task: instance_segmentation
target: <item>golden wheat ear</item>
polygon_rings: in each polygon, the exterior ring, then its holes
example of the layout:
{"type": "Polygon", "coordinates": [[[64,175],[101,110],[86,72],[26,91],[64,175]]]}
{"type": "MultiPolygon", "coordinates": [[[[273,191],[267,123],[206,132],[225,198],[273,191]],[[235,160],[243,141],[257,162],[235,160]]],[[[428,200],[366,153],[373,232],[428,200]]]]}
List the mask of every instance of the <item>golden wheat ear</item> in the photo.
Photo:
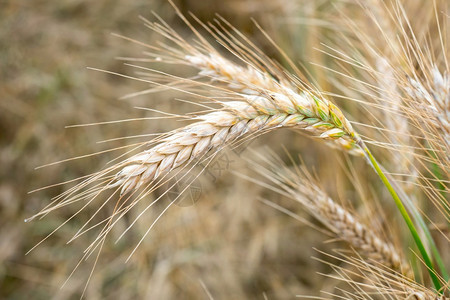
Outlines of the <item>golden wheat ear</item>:
{"type": "Polygon", "coordinates": [[[265,97],[261,96],[244,96],[242,101],[223,102],[223,108],[218,111],[197,117],[201,121],[174,131],[159,144],[132,157],[125,162],[126,166],[116,174],[115,181],[109,185],[110,188],[121,187],[121,195],[146,185],[177,168],[185,166],[191,162],[200,160],[205,154],[212,155],[226,146],[236,142],[246,136],[250,136],[280,128],[292,128],[304,130],[323,139],[334,140],[341,140],[346,135],[350,140],[350,134],[355,135],[348,122],[337,108],[329,102],[299,95],[291,99],[281,94],[276,97],[274,95],[265,97]],[[311,113],[305,114],[306,106],[311,113]]]}
{"type": "MultiPolygon", "coordinates": [[[[117,173],[114,182],[108,186],[114,188],[120,186],[123,195],[148,184],[177,168],[183,167],[205,155],[212,155],[226,146],[247,138],[253,138],[263,133],[280,128],[292,128],[327,141],[330,146],[342,148],[352,154],[363,155],[358,145],[360,138],[340,109],[321,95],[267,57],[262,52],[235,29],[218,21],[216,25],[200,23],[214,39],[242,64],[235,62],[221,54],[194,27],[182,14],[178,12],[180,17],[193,32],[197,39],[190,43],[163,21],[156,22],[144,21],[147,26],[169,41],[161,46],[146,45],[151,51],[146,53],[150,61],[166,62],[172,64],[188,65],[197,69],[199,77],[193,80],[158,73],[161,77],[153,76],[155,84],[168,87],[175,88],[177,82],[181,82],[185,91],[189,92],[189,83],[193,88],[192,94],[200,87],[208,90],[208,96],[199,98],[220,105],[214,112],[197,116],[198,122],[171,132],[157,145],[127,160],[123,169],[117,173]],[[172,78],[174,85],[167,84],[172,78]]],[[[141,69],[152,71],[151,69],[139,67],[141,69]]]]}
{"type": "Polygon", "coordinates": [[[250,161],[251,166],[256,172],[265,178],[267,182],[273,184],[273,190],[277,191],[286,196],[297,201],[319,221],[325,225],[338,238],[346,242],[357,251],[359,255],[366,258],[369,262],[371,261],[406,277],[412,279],[414,275],[410,266],[396,247],[362,222],[356,215],[337,203],[324,192],[317,180],[308,171],[305,166],[297,166],[290,168],[277,156],[273,153],[269,156],[257,153],[253,153],[257,160],[250,161]]]}

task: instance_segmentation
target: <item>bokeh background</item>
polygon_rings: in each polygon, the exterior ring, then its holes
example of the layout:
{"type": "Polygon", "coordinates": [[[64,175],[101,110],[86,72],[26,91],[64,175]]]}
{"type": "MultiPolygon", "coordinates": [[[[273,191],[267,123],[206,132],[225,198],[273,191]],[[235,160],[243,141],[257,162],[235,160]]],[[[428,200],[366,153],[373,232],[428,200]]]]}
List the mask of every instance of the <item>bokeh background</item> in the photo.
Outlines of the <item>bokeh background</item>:
{"type": "MultiPolygon", "coordinates": [[[[42,165],[127,144],[129,140],[101,143],[97,142],[114,138],[167,131],[178,125],[172,121],[137,121],[77,128],[64,128],[69,125],[148,117],[153,113],[133,108],[137,106],[173,112],[193,111],[191,106],[172,100],[181,96],[173,91],[120,100],[122,96],[148,88],[143,83],[86,69],[92,67],[130,75],[135,71],[116,58],[139,56],[144,49],[109,34],[114,32],[151,44],[159,38],[142,25],[139,15],[153,20],[152,10],[181,32],[186,32],[167,1],[161,0],[76,0],[42,1],[13,0],[0,2],[0,175],[0,298],[15,299],[79,299],[91,272],[95,256],[82,264],[64,287],[60,288],[75,266],[93,236],[82,237],[67,245],[66,243],[93,211],[88,210],[60,229],[29,254],[24,254],[68,218],[75,210],[70,207],[59,210],[38,221],[25,223],[24,219],[31,216],[71,185],[64,185],[29,194],[31,190],[76,178],[98,170],[117,154],[98,155],[34,170],[42,165]]],[[[330,272],[330,268],[311,257],[323,257],[315,248],[325,251],[338,247],[337,243],[325,243],[328,237],[258,200],[269,198],[300,216],[310,219],[298,205],[236,176],[233,172],[249,173],[239,153],[229,152],[221,170],[212,170],[215,178],[203,181],[201,191],[194,205],[178,205],[171,208],[157,224],[129,262],[124,261],[160,211],[150,212],[147,219],[138,222],[122,241],[105,245],[86,291],[86,299],[209,299],[290,299],[298,295],[318,295],[320,290],[333,291],[336,282],[317,273],[330,272]]],[[[332,36],[333,18],[336,14],[336,1],[239,0],[223,1],[173,1],[185,13],[191,11],[203,21],[211,21],[217,12],[251,38],[271,57],[282,59],[253,23],[252,18],[257,21],[292,58],[310,72],[309,76],[325,89],[331,88],[322,68],[315,68],[312,62],[323,64],[330,59],[315,49],[332,36]]],[[[269,142],[273,151],[283,153],[283,146],[301,152],[307,163],[315,168],[327,190],[338,198],[352,198],[357,192],[348,182],[348,178],[335,158],[343,154],[329,152],[325,146],[288,131],[268,135],[251,144],[251,148],[258,149],[269,142]]],[[[176,68],[163,67],[182,76],[184,71],[176,68]]],[[[124,220],[118,227],[123,230],[131,220],[124,220]]],[[[370,170],[360,168],[361,175],[370,170]]]]}

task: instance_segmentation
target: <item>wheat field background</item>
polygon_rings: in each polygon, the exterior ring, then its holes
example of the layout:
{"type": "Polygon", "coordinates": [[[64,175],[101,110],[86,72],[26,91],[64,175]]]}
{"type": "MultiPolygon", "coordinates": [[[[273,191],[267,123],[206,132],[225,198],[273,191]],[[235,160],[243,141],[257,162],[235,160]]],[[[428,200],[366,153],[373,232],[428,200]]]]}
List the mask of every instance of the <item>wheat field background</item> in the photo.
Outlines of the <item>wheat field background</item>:
{"type": "MultiPolygon", "coordinates": [[[[51,198],[65,191],[71,184],[59,186],[29,194],[32,190],[73,179],[97,171],[121,153],[108,153],[53,165],[35,170],[39,166],[140,141],[146,138],[106,140],[169,131],[179,126],[171,119],[130,121],[84,127],[64,128],[71,125],[151,117],[155,114],[140,107],[181,114],[192,111],[192,104],[174,100],[185,98],[181,92],[169,91],[123,99],[125,95],[147,89],[148,84],[87,69],[89,67],[130,75],[136,72],[117,57],[137,57],[144,51],[137,45],[111,35],[112,31],[152,45],[159,37],[143,25],[140,16],[153,20],[153,10],[176,30],[187,36],[192,35],[176,16],[173,8],[165,0],[35,1],[18,0],[0,2],[0,168],[0,299],[79,299],[90,277],[85,294],[86,299],[291,299],[298,295],[327,296],[326,292],[339,294],[345,283],[327,275],[337,271],[321,259],[343,267],[349,264],[327,254],[334,254],[336,249],[348,249],[346,245],[322,232],[323,226],[298,203],[236,175],[255,176],[245,159],[254,151],[275,152],[291,164],[287,156],[300,154],[305,163],[320,179],[321,185],[327,193],[359,214],[366,224],[386,234],[391,242],[404,250],[410,239],[392,203],[386,200],[389,196],[366,163],[290,130],[271,132],[234,151],[226,151],[204,174],[196,189],[188,189],[194,196],[171,207],[158,222],[128,262],[126,258],[170,199],[158,204],[148,217],[137,222],[126,236],[117,243],[107,241],[91,276],[94,257],[83,263],[62,288],[93,236],[87,234],[70,243],[66,243],[95,210],[88,208],[27,255],[28,251],[74,213],[73,207],[65,207],[37,221],[23,222],[49,203],[51,198]],[[303,218],[320,228],[316,229],[295,218],[303,218]],[[290,216],[274,207],[278,205],[290,211],[290,216]]],[[[313,1],[256,0],[206,1],[185,0],[174,3],[185,14],[192,12],[203,22],[212,21],[219,14],[250,38],[269,56],[286,65],[286,61],[256,26],[252,18],[267,32],[292,60],[302,67],[306,76],[327,92],[340,93],[339,87],[346,84],[338,75],[318,65],[336,69],[340,61],[322,52],[324,44],[335,45],[337,33],[346,31],[343,13],[363,23],[366,18],[360,6],[350,2],[329,0],[313,1]]],[[[447,266],[449,262],[448,226],[431,205],[424,205],[429,217],[444,225],[439,233],[432,230],[447,266]]],[[[423,11],[428,1],[413,0],[404,7],[418,24],[425,19],[423,11]]],[[[192,70],[162,64],[155,67],[182,76],[192,76],[192,70]]],[[[132,221],[133,215],[120,221],[112,235],[116,238],[132,221]]],[[[335,99],[349,113],[358,113],[345,99],[335,99]]],[[[380,157],[389,157],[389,152],[381,148],[380,157]]],[[[349,95],[363,98],[363,94],[355,91],[349,95]]],[[[149,195],[149,202],[157,195],[149,195]]]]}

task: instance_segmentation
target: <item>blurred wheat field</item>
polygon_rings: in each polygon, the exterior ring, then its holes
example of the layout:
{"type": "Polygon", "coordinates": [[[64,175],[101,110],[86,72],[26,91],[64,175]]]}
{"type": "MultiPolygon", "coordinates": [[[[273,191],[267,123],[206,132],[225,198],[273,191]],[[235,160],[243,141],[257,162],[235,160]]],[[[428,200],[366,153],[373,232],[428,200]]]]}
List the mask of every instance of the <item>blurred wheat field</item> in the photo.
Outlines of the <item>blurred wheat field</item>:
{"type": "MultiPolygon", "coordinates": [[[[321,189],[403,253],[406,261],[413,266],[420,291],[424,296],[432,285],[421,265],[419,255],[411,252],[411,238],[388,193],[364,160],[330,148],[323,143],[287,129],[268,132],[237,149],[226,149],[206,170],[188,191],[195,194],[172,206],[156,223],[128,262],[128,256],[172,198],[165,196],[116,243],[117,239],[147,205],[161,195],[161,190],[149,195],[132,211],[118,222],[103,245],[95,270],[91,273],[96,254],[81,264],[65,285],[61,288],[96,235],[90,232],[66,244],[97,210],[89,206],[27,255],[28,251],[83,206],[78,203],[59,209],[40,220],[23,222],[49,203],[51,198],[69,189],[70,183],[28,194],[31,190],[74,179],[102,169],[125,151],[110,152],[34,170],[38,166],[148,140],[149,134],[167,132],[185,124],[169,118],[150,120],[158,114],[144,108],[183,115],[200,109],[189,102],[196,99],[173,89],[124,99],[120,97],[151,88],[147,83],[86,69],[91,67],[131,76],[146,76],[116,57],[142,57],[143,46],[110,35],[111,31],[153,46],[165,40],[144,26],[138,16],[154,21],[153,10],[187,40],[194,37],[167,1],[32,1],[19,1],[0,3],[0,71],[2,75],[0,110],[0,158],[2,165],[0,187],[0,299],[78,299],[84,293],[86,299],[287,299],[305,295],[328,298],[375,299],[403,299],[409,294],[412,299],[429,299],[413,293],[415,286],[397,295],[391,295],[385,290],[377,294],[345,292],[350,287],[340,276],[370,285],[372,279],[359,277],[356,272],[367,267],[357,260],[343,259],[340,255],[354,253],[343,239],[339,240],[298,202],[266,187],[263,176],[257,176],[247,161],[255,158],[254,151],[279,155],[289,169],[298,162],[298,156],[319,181],[321,189]],[[65,126],[112,121],[110,124],[69,128],[65,126]]],[[[424,71],[432,67],[415,62],[414,53],[400,49],[404,37],[395,22],[396,5],[388,1],[278,1],[201,1],[187,0],[174,2],[186,16],[191,12],[203,22],[213,21],[217,13],[248,37],[268,56],[293,72],[286,59],[255,25],[253,18],[314,84],[347,113],[362,136],[371,142],[375,154],[407,193],[413,195],[420,210],[425,216],[445,265],[450,268],[448,191],[448,142],[436,123],[440,118],[426,124],[420,112],[415,122],[413,96],[406,94],[412,82],[392,88],[393,78],[401,78],[390,67],[401,66],[412,80],[430,79],[424,71]],[[436,151],[438,158],[429,158],[420,148],[427,133],[431,135],[429,147],[436,151]],[[400,89],[405,99],[399,107],[394,100],[400,89]],[[411,55],[399,57],[404,51],[411,55]]],[[[443,74],[448,71],[448,1],[400,1],[420,45],[433,45],[426,54],[443,74]]],[[[185,78],[191,78],[197,74],[190,68],[156,62],[145,66],[185,78]]],[[[115,209],[112,201],[98,215],[106,219],[115,209]]],[[[449,100],[443,108],[448,118],[449,100]]]]}

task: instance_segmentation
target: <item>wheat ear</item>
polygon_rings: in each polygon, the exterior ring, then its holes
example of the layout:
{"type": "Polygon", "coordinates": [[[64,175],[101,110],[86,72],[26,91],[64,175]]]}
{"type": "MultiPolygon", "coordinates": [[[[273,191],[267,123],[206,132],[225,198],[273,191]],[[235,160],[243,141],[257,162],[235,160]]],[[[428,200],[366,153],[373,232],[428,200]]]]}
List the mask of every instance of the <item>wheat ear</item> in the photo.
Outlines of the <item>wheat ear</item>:
{"type": "Polygon", "coordinates": [[[200,70],[199,75],[205,76],[215,81],[224,82],[229,89],[239,93],[245,97],[252,103],[255,96],[262,96],[272,101],[277,108],[288,113],[293,113],[297,112],[310,119],[309,122],[315,122],[312,127],[305,129],[316,134],[314,135],[327,139],[333,139],[333,143],[327,143],[332,147],[336,147],[341,148],[350,153],[356,155],[362,155],[362,151],[356,145],[359,138],[353,129],[349,121],[345,118],[340,109],[323,97],[316,95],[310,90],[300,87],[294,82],[290,82],[287,78],[283,78],[282,75],[274,76],[269,74],[267,70],[261,69],[249,64],[244,67],[236,64],[214,52],[207,55],[199,53],[185,56],[186,60],[193,66],[200,70]],[[316,131],[314,127],[325,127],[329,129],[321,133],[316,131]]]}
{"type": "Polygon", "coordinates": [[[289,94],[273,94],[253,95],[240,94],[242,101],[230,101],[222,103],[223,109],[197,117],[200,121],[169,133],[159,144],[128,159],[121,171],[117,173],[113,183],[109,184],[110,189],[121,185],[121,193],[124,194],[150,183],[176,168],[185,166],[191,162],[198,162],[208,153],[214,152],[244,136],[279,128],[295,128],[307,131],[323,139],[339,140],[346,135],[350,140],[350,134],[355,135],[349,123],[343,116],[340,110],[328,101],[305,94],[289,94]]]}
{"type": "MultiPolygon", "coordinates": [[[[126,39],[148,47],[151,51],[144,54],[154,59],[138,59],[138,61],[154,61],[172,64],[189,65],[199,70],[198,75],[211,81],[206,87],[215,98],[222,97],[227,98],[241,96],[248,102],[259,101],[261,97],[267,99],[260,101],[267,103],[266,108],[261,109],[272,110],[272,105],[277,110],[287,114],[298,113],[310,119],[309,123],[314,122],[315,127],[326,126],[330,129],[329,134],[333,135],[333,142],[328,144],[333,147],[342,148],[351,154],[364,155],[358,145],[360,138],[353,129],[349,121],[345,118],[340,109],[330,102],[304,80],[303,76],[291,61],[282,53],[296,73],[291,74],[277,63],[268,57],[241,33],[224,19],[216,20],[216,24],[204,24],[197,19],[199,23],[231,56],[236,58],[241,64],[236,63],[220,54],[218,50],[210,44],[202,34],[198,32],[190,22],[175,8],[179,16],[192,31],[198,39],[190,42],[180,36],[177,32],[160,18],[160,23],[144,20],[147,27],[166,38],[169,42],[162,44],[158,47],[151,45],[146,45],[131,39],[126,39]]],[[[190,82],[197,87],[201,82],[199,77],[190,82]]],[[[322,132],[322,138],[331,138],[326,133],[322,132]]],[[[190,89],[184,85],[181,89],[185,91],[190,89]]]]}
{"type": "MultiPolygon", "coordinates": [[[[407,263],[403,261],[392,244],[383,240],[366,226],[361,223],[353,214],[346,210],[326,195],[323,194],[314,199],[309,199],[311,212],[339,237],[347,242],[358,250],[364,256],[391,269],[401,273],[409,278],[413,277],[411,269],[407,263]],[[312,206],[310,202],[315,202],[312,206]]],[[[304,195],[300,194],[297,189],[296,200],[303,201],[304,195]]]]}
{"type": "Polygon", "coordinates": [[[307,170],[304,166],[298,167],[293,171],[284,165],[281,159],[272,154],[273,159],[267,159],[262,156],[258,156],[267,163],[269,167],[265,167],[258,163],[252,163],[254,169],[260,174],[275,184],[274,190],[294,199],[303,204],[305,208],[339,238],[345,241],[357,250],[359,254],[378,264],[380,264],[399,273],[409,278],[413,278],[413,273],[407,262],[403,260],[401,256],[393,245],[382,238],[372,230],[361,222],[356,216],[337,203],[327,195],[307,170]]]}
{"type": "MultiPolygon", "coordinates": [[[[185,40],[166,24],[152,23],[146,20],[146,25],[173,42],[176,46],[163,45],[159,48],[147,45],[153,52],[145,54],[156,57],[156,61],[193,66],[199,70],[199,75],[208,78],[211,82],[205,85],[213,95],[209,100],[218,103],[222,106],[217,111],[197,117],[201,121],[172,132],[156,146],[132,157],[125,162],[127,166],[120,171],[109,187],[121,186],[122,195],[151,182],[178,167],[182,167],[193,161],[198,161],[207,153],[212,154],[223,147],[245,136],[254,136],[258,133],[285,127],[300,129],[324,140],[333,140],[330,144],[344,148],[351,153],[363,155],[358,145],[360,138],[338,107],[297,80],[257,50],[251,51],[234,40],[232,35],[227,36],[223,33],[214,32],[213,26],[207,28],[211,34],[223,44],[228,44],[228,50],[244,63],[239,65],[219,54],[188,22],[180,13],[180,16],[199,38],[194,45],[185,40]],[[236,100],[234,101],[217,101],[218,98],[236,100]]],[[[201,85],[199,79],[190,83],[196,86],[201,85]]],[[[191,82],[186,78],[182,83],[191,82]]]]}

